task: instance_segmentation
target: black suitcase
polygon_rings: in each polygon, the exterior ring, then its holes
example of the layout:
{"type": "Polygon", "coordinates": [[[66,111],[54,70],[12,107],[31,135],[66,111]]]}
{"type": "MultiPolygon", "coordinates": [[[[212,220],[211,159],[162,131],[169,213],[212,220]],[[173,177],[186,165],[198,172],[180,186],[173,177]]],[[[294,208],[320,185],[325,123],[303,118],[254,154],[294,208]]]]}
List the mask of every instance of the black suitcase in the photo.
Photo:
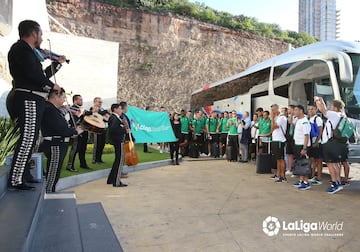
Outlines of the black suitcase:
{"type": "Polygon", "coordinates": [[[271,143],[269,143],[268,146],[268,153],[261,153],[257,155],[256,164],[256,173],[261,174],[268,173],[272,173],[272,167],[274,163],[273,160],[273,156],[270,152],[270,147],[271,143]]]}
{"type": "Polygon", "coordinates": [[[211,156],[216,157],[214,158],[218,158],[220,155],[219,147],[218,143],[212,143],[211,146],[211,156]]]}
{"type": "Polygon", "coordinates": [[[272,164],[272,154],[266,153],[261,153],[257,155],[256,164],[256,173],[262,174],[265,173],[271,173],[272,164]]]}
{"type": "Polygon", "coordinates": [[[227,146],[226,149],[226,156],[227,160],[231,162],[232,161],[237,161],[237,152],[236,148],[235,148],[232,146],[227,146]]]}
{"type": "Polygon", "coordinates": [[[198,158],[199,156],[199,149],[198,144],[194,142],[190,142],[189,147],[189,154],[188,152],[189,157],[194,158],[198,158]]]}

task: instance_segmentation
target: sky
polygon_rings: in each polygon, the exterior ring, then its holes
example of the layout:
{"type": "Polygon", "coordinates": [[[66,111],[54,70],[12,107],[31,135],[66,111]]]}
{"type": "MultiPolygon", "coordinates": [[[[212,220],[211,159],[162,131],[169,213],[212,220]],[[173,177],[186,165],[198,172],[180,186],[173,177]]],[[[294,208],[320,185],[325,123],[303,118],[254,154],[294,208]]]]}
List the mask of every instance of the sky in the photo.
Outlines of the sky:
{"type": "MultiPolygon", "coordinates": [[[[242,14],[246,16],[255,17],[259,22],[274,23],[279,25],[282,29],[287,30],[298,31],[298,0],[220,0],[188,0],[191,2],[199,2],[219,11],[225,11],[235,15],[242,14]]],[[[360,30],[357,26],[356,18],[360,15],[360,0],[337,0],[337,9],[341,10],[340,33],[340,39],[349,40],[360,40],[360,30]]]]}

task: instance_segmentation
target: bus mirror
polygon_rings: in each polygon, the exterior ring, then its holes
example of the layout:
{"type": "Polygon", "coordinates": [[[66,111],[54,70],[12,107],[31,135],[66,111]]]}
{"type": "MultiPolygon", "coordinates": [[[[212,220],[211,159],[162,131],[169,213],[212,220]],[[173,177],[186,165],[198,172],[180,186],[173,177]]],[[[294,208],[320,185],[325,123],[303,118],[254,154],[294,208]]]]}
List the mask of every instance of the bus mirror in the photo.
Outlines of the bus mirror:
{"type": "Polygon", "coordinates": [[[353,80],[353,70],[352,63],[351,59],[349,55],[343,52],[338,52],[337,55],[339,66],[339,76],[341,81],[347,83],[351,83],[353,80]]]}

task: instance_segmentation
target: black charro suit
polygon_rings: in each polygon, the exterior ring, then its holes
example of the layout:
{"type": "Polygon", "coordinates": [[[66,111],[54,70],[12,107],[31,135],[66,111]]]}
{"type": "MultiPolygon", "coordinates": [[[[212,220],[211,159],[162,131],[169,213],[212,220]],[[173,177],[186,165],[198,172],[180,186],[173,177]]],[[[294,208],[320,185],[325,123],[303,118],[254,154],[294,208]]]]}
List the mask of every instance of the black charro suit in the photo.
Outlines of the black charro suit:
{"type": "Polygon", "coordinates": [[[14,92],[12,104],[17,104],[11,110],[12,117],[16,117],[18,120],[17,122],[20,129],[20,137],[17,143],[11,167],[9,182],[11,186],[22,187],[25,182],[24,177],[25,170],[29,168],[27,164],[31,157],[32,151],[38,138],[45,107],[45,98],[50,90],[54,87],[54,83],[52,83],[44,73],[41,63],[28,43],[22,40],[18,40],[11,48],[8,54],[9,69],[14,81],[13,82],[14,92]]]}
{"type": "Polygon", "coordinates": [[[115,152],[115,159],[110,172],[107,180],[107,184],[112,184],[115,186],[119,186],[121,183],[120,179],[121,173],[123,169],[124,159],[124,144],[126,133],[126,131],[123,119],[118,115],[113,113],[110,117],[108,122],[109,128],[110,143],[114,146],[115,152]]]}

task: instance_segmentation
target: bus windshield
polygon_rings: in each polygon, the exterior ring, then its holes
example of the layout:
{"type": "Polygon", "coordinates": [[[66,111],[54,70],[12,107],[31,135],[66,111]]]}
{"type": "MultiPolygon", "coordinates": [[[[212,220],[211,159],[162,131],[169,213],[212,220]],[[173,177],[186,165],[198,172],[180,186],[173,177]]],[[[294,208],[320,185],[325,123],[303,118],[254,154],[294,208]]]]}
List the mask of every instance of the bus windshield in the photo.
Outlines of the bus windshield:
{"type": "MultiPolygon", "coordinates": [[[[342,99],[345,104],[345,111],[348,117],[356,119],[360,119],[360,54],[348,54],[351,58],[353,67],[353,81],[350,83],[346,83],[342,82],[339,78],[339,73],[337,76],[340,92],[342,99]]],[[[335,63],[335,68],[338,72],[338,66],[337,62],[333,62],[335,63]]]]}

